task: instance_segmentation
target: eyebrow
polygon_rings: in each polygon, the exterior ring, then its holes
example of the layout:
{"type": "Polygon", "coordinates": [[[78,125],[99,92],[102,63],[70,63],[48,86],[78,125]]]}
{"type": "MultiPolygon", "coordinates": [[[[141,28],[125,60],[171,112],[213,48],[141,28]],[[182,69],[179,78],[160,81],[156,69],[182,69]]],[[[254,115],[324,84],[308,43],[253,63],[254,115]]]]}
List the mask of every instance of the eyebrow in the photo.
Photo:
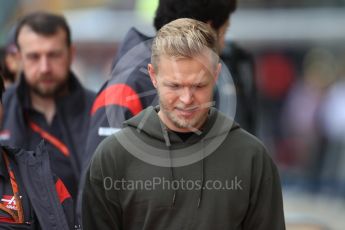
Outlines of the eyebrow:
{"type": "MultiPolygon", "coordinates": [[[[176,81],[167,80],[162,82],[164,83],[162,84],[169,85],[185,85],[181,83],[182,82],[176,81]]],[[[192,86],[204,85],[208,83],[210,81],[205,80],[204,81],[194,82],[192,84],[188,84],[192,86]]]]}

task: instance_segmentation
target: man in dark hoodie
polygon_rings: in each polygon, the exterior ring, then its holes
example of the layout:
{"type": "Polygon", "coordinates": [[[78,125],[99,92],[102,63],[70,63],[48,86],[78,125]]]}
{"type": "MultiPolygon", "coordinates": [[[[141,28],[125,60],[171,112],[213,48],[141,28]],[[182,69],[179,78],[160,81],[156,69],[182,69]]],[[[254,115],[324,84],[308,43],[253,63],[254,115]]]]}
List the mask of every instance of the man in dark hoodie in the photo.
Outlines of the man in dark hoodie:
{"type": "MultiPolygon", "coordinates": [[[[43,142],[36,147],[35,151],[26,151],[5,146],[0,145],[0,229],[16,230],[25,229],[39,230],[40,229],[59,229],[63,230],[74,229],[74,215],[73,202],[69,193],[61,180],[51,173],[48,154],[43,142]]],[[[0,101],[4,89],[2,74],[0,72],[0,101]]],[[[0,107],[2,107],[2,103],[0,102],[0,107]]]]}
{"type": "Polygon", "coordinates": [[[147,65],[151,81],[159,94],[159,107],[149,107],[124,123],[124,128],[104,140],[98,147],[87,172],[83,198],[83,226],[85,230],[93,229],[140,230],[178,230],[183,229],[212,230],[285,230],[280,180],[276,168],[262,143],[212,106],[214,85],[221,70],[217,53],[217,36],[207,24],[191,19],[178,19],[167,24],[159,30],[152,44],[151,63],[147,65]]]}
{"type": "MultiPolygon", "coordinates": [[[[146,69],[147,64],[150,63],[152,38],[147,36],[132,28],[127,34],[122,45],[120,47],[114,62],[110,80],[103,85],[94,102],[91,112],[91,122],[88,134],[86,153],[84,160],[83,169],[87,166],[91,157],[99,143],[106,137],[117,131],[122,127],[122,123],[126,120],[137,114],[144,109],[152,105],[154,106],[158,104],[157,93],[151,81],[146,69]]],[[[157,31],[166,24],[178,18],[192,18],[209,24],[217,33],[220,51],[224,46],[225,33],[228,27],[230,14],[236,10],[236,0],[160,0],[154,20],[154,26],[157,31]]]]}
{"type": "MultiPolygon", "coordinates": [[[[83,159],[83,166],[82,168],[84,173],[96,148],[103,139],[117,131],[121,128],[124,121],[136,115],[144,109],[150,106],[154,106],[158,104],[157,92],[151,81],[148,73],[146,69],[148,63],[150,63],[152,38],[133,28],[127,33],[117,53],[114,61],[110,80],[105,83],[99,91],[95,100],[92,106],[89,130],[88,129],[86,149],[83,159]]],[[[157,31],[166,24],[178,18],[191,18],[208,23],[217,33],[220,49],[224,46],[225,33],[229,25],[230,15],[236,8],[236,0],[160,0],[153,23],[157,31]]],[[[80,188],[82,191],[84,179],[81,180],[80,188]]],[[[221,107],[227,107],[231,111],[231,106],[226,105],[221,107]]],[[[78,202],[78,209],[80,209],[80,199],[78,202]]],[[[216,97],[220,94],[215,93],[216,97]]]]}

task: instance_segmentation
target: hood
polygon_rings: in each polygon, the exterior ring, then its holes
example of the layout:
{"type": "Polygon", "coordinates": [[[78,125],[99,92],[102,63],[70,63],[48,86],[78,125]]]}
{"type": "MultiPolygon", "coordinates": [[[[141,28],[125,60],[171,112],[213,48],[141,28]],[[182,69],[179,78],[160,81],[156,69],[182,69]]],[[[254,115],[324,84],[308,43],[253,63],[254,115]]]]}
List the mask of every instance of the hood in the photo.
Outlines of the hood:
{"type": "Polygon", "coordinates": [[[137,78],[131,76],[135,75],[144,76],[149,79],[149,76],[147,72],[147,65],[151,59],[151,53],[152,39],[142,34],[138,31],[136,29],[132,28],[127,34],[125,38],[118,51],[113,63],[111,73],[111,79],[107,85],[117,84],[121,82],[127,84],[137,78]]]}
{"type": "MultiPolygon", "coordinates": [[[[112,68],[113,70],[116,65],[121,57],[123,56],[134,47],[142,43],[151,39],[151,37],[145,35],[137,30],[136,28],[132,27],[127,33],[123,41],[124,41],[120,46],[116,56],[113,63],[112,68]]],[[[149,49],[147,50],[151,50],[151,43],[149,43],[147,48],[149,49]]]]}

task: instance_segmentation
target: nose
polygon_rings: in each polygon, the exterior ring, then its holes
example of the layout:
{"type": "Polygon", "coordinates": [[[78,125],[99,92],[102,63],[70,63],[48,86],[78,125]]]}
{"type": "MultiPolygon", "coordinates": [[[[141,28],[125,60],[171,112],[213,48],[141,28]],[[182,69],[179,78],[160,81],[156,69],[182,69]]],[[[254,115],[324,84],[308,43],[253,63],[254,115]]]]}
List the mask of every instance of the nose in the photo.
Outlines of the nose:
{"type": "Polygon", "coordinates": [[[39,65],[40,69],[39,67],[41,73],[46,73],[50,71],[50,66],[49,61],[47,57],[41,57],[39,65]]]}
{"type": "Polygon", "coordinates": [[[180,95],[180,101],[184,103],[186,105],[191,104],[193,101],[193,89],[187,88],[189,87],[184,87],[180,95]]]}

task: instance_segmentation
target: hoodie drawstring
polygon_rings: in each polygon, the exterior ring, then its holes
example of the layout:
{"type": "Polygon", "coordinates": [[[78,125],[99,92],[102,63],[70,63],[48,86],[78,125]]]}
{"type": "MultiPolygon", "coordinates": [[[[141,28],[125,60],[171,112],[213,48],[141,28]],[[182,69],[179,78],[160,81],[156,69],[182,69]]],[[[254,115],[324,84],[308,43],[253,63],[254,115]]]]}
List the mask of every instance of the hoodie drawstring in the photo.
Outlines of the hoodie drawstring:
{"type": "MultiPolygon", "coordinates": [[[[197,204],[197,208],[200,208],[203,196],[203,192],[205,184],[205,144],[204,140],[201,140],[202,144],[201,159],[201,187],[199,191],[199,195],[197,204]]],[[[170,166],[170,181],[172,185],[175,180],[176,180],[174,173],[173,162],[170,139],[169,138],[167,129],[164,124],[161,124],[164,140],[165,138],[165,143],[168,149],[169,154],[170,166]]],[[[174,186],[172,186],[173,190],[173,193],[171,207],[174,207],[176,200],[176,196],[177,192],[174,188],[174,186]]]]}
{"type": "MultiPolygon", "coordinates": [[[[174,171],[173,167],[172,156],[171,145],[167,130],[165,125],[161,123],[162,130],[163,132],[163,136],[165,140],[165,143],[168,149],[169,154],[170,166],[170,180],[172,186],[173,184],[173,183],[175,180],[174,171]]],[[[171,207],[174,207],[176,199],[176,188],[175,190],[173,185],[172,187],[173,188],[173,192],[172,201],[171,207]]]]}
{"type": "Polygon", "coordinates": [[[203,192],[205,184],[205,161],[204,163],[205,159],[205,145],[204,140],[200,141],[202,142],[202,151],[201,155],[202,153],[201,168],[202,166],[201,173],[202,178],[201,181],[201,187],[199,191],[199,196],[197,206],[197,208],[200,208],[203,196],[203,192]]]}
{"type": "MultiPolygon", "coordinates": [[[[172,159],[170,146],[168,146],[169,150],[170,167],[171,181],[172,184],[175,181],[174,170],[172,166],[172,159]]],[[[172,203],[171,207],[174,207],[176,199],[176,191],[173,187],[173,194],[172,203]]]]}

